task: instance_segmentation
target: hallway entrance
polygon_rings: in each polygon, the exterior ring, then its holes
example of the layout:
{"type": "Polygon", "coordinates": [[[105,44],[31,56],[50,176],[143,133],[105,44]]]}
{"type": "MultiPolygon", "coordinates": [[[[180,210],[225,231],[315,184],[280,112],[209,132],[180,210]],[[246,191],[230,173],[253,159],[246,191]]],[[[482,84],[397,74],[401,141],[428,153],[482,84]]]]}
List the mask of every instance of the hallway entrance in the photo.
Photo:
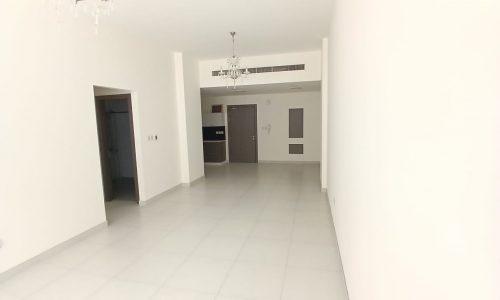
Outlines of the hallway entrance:
{"type": "Polygon", "coordinates": [[[103,186],[105,201],[120,200],[130,200],[139,202],[139,195],[134,133],[131,100],[131,94],[125,94],[121,95],[96,96],[95,100],[101,164],[103,186]]]}

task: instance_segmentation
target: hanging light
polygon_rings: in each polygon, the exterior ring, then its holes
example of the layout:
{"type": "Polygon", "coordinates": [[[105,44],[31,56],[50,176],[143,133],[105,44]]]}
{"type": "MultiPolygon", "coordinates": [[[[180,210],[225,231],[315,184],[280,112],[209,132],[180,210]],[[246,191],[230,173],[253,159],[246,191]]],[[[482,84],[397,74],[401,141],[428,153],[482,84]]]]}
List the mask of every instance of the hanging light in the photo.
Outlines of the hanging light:
{"type": "Polygon", "coordinates": [[[230,32],[232,39],[232,56],[227,59],[227,69],[225,70],[221,66],[218,76],[226,81],[227,88],[229,86],[229,82],[232,82],[233,89],[236,89],[238,79],[247,78],[250,73],[248,68],[242,69],[240,65],[241,60],[240,57],[236,56],[235,51],[235,38],[236,32],[230,32]]]}
{"type": "Polygon", "coordinates": [[[83,13],[89,14],[95,19],[96,31],[100,20],[101,16],[106,16],[110,14],[114,8],[114,0],[46,0],[54,6],[59,16],[62,10],[66,10],[73,11],[75,16],[78,16],[79,12],[83,10],[83,13]]]}
{"type": "Polygon", "coordinates": [[[101,16],[105,16],[110,15],[114,7],[114,0],[74,0],[76,8],[77,10],[82,5],[85,12],[89,12],[95,19],[95,26],[99,25],[99,21],[101,16]]]}

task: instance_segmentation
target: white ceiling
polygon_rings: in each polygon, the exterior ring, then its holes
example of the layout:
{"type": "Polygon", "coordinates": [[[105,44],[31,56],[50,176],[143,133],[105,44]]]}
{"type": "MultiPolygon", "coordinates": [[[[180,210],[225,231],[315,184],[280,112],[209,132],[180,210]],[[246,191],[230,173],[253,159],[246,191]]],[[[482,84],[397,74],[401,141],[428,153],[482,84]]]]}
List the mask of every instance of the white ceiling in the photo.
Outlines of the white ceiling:
{"type": "Polygon", "coordinates": [[[134,0],[115,0],[115,9],[111,15],[103,18],[101,22],[114,24],[125,30],[148,35],[161,40],[171,49],[191,53],[200,58],[219,58],[228,56],[231,51],[230,31],[237,31],[237,54],[242,56],[301,51],[319,49],[321,45],[321,38],[327,36],[332,0],[146,0],[142,1],[134,0]]]}
{"type": "Polygon", "coordinates": [[[311,81],[309,82],[281,83],[277,84],[246,85],[237,86],[236,89],[224,87],[201,88],[201,93],[202,97],[226,96],[231,95],[265,94],[274,93],[290,93],[294,92],[317,91],[321,89],[321,81],[311,81]]]}

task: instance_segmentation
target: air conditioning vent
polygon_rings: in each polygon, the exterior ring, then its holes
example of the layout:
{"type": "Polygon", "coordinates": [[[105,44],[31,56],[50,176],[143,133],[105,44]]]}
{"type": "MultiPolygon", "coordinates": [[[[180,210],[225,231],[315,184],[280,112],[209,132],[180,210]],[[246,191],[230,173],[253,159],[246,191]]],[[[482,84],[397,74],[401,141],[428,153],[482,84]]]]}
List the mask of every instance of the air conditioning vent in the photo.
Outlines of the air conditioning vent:
{"type": "MultiPolygon", "coordinates": [[[[300,64],[296,65],[292,65],[274,66],[264,67],[248,68],[248,69],[251,74],[260,73],[269,73],[278,72],[297,71],[301,71],[305,70],[305,64],[300,64]]],[[[215,77],[219,76],[220,69],[215,71],[212,71],[212,76],[215,77]]],[[[246,69],[242,69],[243,73],[246,69]]],[[[224,70],[222,71],[226,71],[228,70],[224,70]]]]}
{"type": "Polygon", "coordinates": [[[289,144],[289,154],[304,154],[304,145],[302,144],[289,144]]]}

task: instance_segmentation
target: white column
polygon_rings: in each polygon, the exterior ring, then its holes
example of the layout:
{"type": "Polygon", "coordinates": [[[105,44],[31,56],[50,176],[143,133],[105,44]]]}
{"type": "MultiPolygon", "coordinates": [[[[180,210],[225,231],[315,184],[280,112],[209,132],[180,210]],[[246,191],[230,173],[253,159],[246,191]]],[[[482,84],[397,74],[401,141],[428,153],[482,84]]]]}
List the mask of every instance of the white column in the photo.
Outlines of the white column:
{"type": "Polygon", "coordinates": [[[183,53],[177,52],[174,54],[175,66],[176,95],[177,107],[178,125],[180,160],[181,183],[188,184],[204,176],[203,146],[202,141],[202,124],[201,101],[199,78],[198,61],[192,57],[183,53]]]}
{"type": "Polygon", "coordinates": [[[190,183],[189,165],[188,144],[187,119],[185,92],[184,85],[185,87],[184,76],[184,68],[183,53],[178,52],[174,53],[175,73],[176,94],[177,108],[179,147],[181,179],[181,183],[190,183]]]}
{"type": "Polygon", "coordinates": [[[328,38],[323,38],[322,45],[322,82],[321,86],[322,102],[322,121],[321,152],[321,184],[322,190],[326,191],[327,187],[327,149],[328,137],[327,133],[328,117],[328,38]]]}

